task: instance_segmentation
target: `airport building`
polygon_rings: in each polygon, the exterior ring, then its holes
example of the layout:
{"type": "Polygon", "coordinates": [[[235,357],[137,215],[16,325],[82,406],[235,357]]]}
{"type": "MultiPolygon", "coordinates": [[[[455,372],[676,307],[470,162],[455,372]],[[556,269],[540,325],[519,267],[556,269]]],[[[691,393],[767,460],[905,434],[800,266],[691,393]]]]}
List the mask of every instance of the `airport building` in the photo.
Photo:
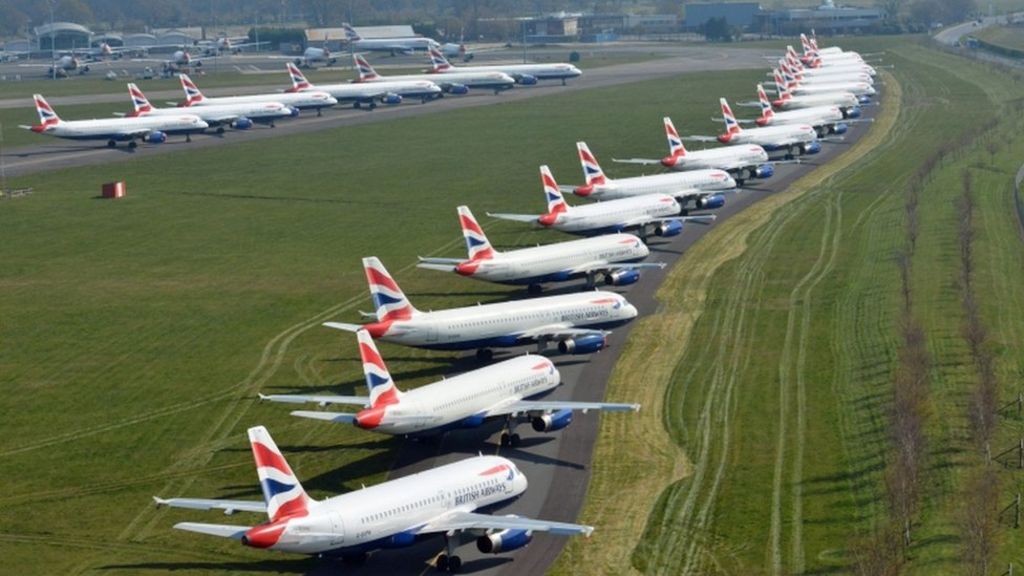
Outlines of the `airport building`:
{"type": "Polygon", "coordinates": [[[34,28],[33,32],[36,42],[35,49],[42,51],[51,51],[51,39],[56,50],[62,50],[83,49],[89,47],[93,33],[87,28],[78,24],[67,22],[56,22],[45,24],[34,28]]]}
{"type": "Polygon", "coordinates": [[[700,2],[685,4],[685,27],[689,30],[694,31],[699,29],[712,19],[725,18],[728,25],[747,30],[753,29],[757,18],[763,12],[760,4],[756,2],[700,2]]]}
{"type": "Polygon", "coordinates": [[[881,23],[886,13],[880,9],[836,6],[831,0],[827,0],[825,4],[813,9],[787,9],[765,12],[759,15],[754,30],[777,35],[793,35],[813,29],[822,34],[849,34],[865,32],[881,23]]]}

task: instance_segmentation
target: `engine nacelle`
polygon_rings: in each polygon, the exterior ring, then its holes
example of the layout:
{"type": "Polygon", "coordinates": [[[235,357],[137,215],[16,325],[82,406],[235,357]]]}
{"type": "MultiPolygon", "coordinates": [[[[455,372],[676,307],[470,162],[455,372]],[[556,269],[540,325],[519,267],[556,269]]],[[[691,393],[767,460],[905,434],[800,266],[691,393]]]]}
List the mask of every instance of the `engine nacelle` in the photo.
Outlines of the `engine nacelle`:
{"type": "Polygon", "coordinates": [[[638,270],[634,269],[620,269],[605,275],[605,284],[615,286],[623,286],[635,283],[639,280],[640,274],[638,270]]]}
{"type": "Polygon", "coordinates": [[[403,100],[401,95],[393,93],[389,93],[381,98],[381,103],[388,105],[396,105],[401,104],[403,100]]]}
{"type": "Polygon", "coordinates": [[[814,141],[810,143],[803,146],[802,154],[811,155],[819,153],[821,150],[821,145],[819,141],[814,141]]]}
{"type": "Polygon", "coordinates": [[[469,91],[469,87],[463,84],[452,84],[447,87],[447,92],[454,95],[466,95],[469,91]]]}
{"type": "Polygon", "coordinates": [[[253,121],[245,116],[237,118],[232,124],[232,127],[236,129],[243,130],[249,129],[253,127],[253,121]]]}
{"type": "Polygon", "coordinates": [[[477,539],[477,547],[480,552],[487,554],[495,554],[515,550],[526,546],[532,539],[532,535],[529,531],[523,530],[515,530],[508,529],[481,536],[477,539]]]}
{"type": "Polygon", "coordinates": [[[486,419],[483,414],[475,414],[459,421],[458,426],[464,428],[475,428],[480,426],[484,423],[486,419]]]}
{"type": "Polygon", "coordinates": [[[549,432],[563,429],[570,425],[572,421],[573,413],[572,409],[563,409],[556,412],[532,418],[531,423],[532,428],[538,432],[549,432]]]}
{"type": "Polygon", "coordinates": [[[385,548],[399,548],[411,546],[416,543],[416,535],[409,532],[400,532],[385,539],[382,545],[385,548]]]}
{"type": "Polygon", "coordinates": [[[159,144],[163,143],[167,141],[167,137],[166,133],[159,131],[153,131],[145,136],[145,141],[152,144],[159,144]]]}
{"type": "Polygon", "coordinates": [[[670,237],[678,235],[683,231],[683,222],[680,220],[672,220],[660,223],[655,227],[654,231],[657,236],[664,237],[670,237]]]}
{"type": "Polygon", "coordinates": [[[517,76],[516,83],[523,85],[536,85],[538,81],[537,77],[529,74],[522,74],[517,76]]]}
{"type": "Polygon", "coordinates": [[[558,349],[562,354],[586,354],[596,352],[605,348],[607,344],[605,335],[594,333],[566,339],[559,342],[558,349]]]}
{"type": "Polygon", "coordinates": [[[867,104],[871,102],[871,100],[870,96],[864,95],[859,95],[861,96],[857,96],[857,99],[860,104],[867,104]]]}
{"type": "Polygon", "coordinates": [[[845,134],[848,130],[848,124],[844,123],[835,123],[831,129],[832,133],[837,134],[845,134]]]}
{"type": "Polygon", "coordinates": [[[725,195],[717,194],[715,195],[705,196],[697,199],[696,204],[697,208],[702,209],[715,209],[720,208],[725,205],[725,195]]]}
{"type": "Polygon", "coordinates": [[[862,112],[859,106],[855,106],[849,108],[844,111],[844,116],[847,118],[857,118],[861,117],[862,112]]]}
{"type": "Polygon", "coordinates": [[[773,176],[775,172],[774,167],[770,164],[764,164],[756,168],[753,173],[756,178],[769,178],[773,176]]]}
{"type": "Polygon", "coordinates": [[[293,106],[289,106],[288,108],[290,116],[290,117],[294,118],[299,116],[300,112],[299,108],[293,106]]]}

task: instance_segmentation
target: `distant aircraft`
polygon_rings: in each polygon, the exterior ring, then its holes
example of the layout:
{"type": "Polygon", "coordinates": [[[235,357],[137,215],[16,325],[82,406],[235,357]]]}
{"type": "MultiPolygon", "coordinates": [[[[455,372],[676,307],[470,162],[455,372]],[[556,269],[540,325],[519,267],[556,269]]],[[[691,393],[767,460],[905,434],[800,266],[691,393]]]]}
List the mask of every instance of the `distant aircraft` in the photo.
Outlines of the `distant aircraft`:
{"type": "Polygon", "coordinates": [[[834,62],[826,66],[822,65],[820,61],[818,66],[813,66],[803,63],[799,56],[792,46],[787,45],[786,55],[785,58],[788,64],[796,70],[811,75],[836,75],[865,74],[873,77],[877,75],[877,71],[870,65],[864,62],[851,61],[841,62],[834,62]]]}
{"type": "Polygon", "coordinates": [[[607,346],[605,329],[625,324],[637,316],[637,309],[618,294],[600,291],[552,296],[427,312],[415,309],[380,261],[374,257],[362,259],[376,311],[367,315],[372,321],[365,325],[328,322],[324,326],[352,332],[365,328],[373,338],[408,346],[441,350],[477,350],[478,359],[489,360],[492,356],[491,348],[521,346],[535,342],[542,351],[549,342],[555,342],[562,354],[586,354],[599,351],[607,346]]]}
{"type": "MultiPolygon", "coordinates": [[[[785,74],[794,77],[797,81],[818,82],[840,82],[844,81],[859,82],[874,86],[874,78],[861,69],[833,68],[822,68],[814,69],[792,66],[787,59],[778,59],[778,68],[785,74]]],[[[774,76],[774,72],[768,72],[769,77],[774,76]]]]}
{"type": "Polygon", "coordinates": [[[342,24],[348,43],[349,51],[379,51],[388,52],[393,56],[397,54],[410,54],[417,50],[425,51],[431,48],[437,48],[441,45],[433,39],[418,36],[364,39],[347,23],[342,24]]]}
{"type": "Polygon", "coordinates": [[[803,81],[797,81],[793,76],[782,73],[779,69],[773,70],[776,87],[781,83],[785,84],[790,93],[796,96],[840,92],[848,92],[858,97],[858,101],[862,103],[868,103],[876,92],[871,85],[863,82],[834,79],[829,80],[817,78],[813,80],[803,81]]]}
{"type": "Polygon", "coordinates": [[[635,158],[631,159],[613,159],[613,162],[646,165],[661,164],[667,168],[679,171],[709,169],[717,169],[726,171],[732,175],[737,185],[742,186],[746,180],[756,178],[770,178],[774,173],[774,167],[770,162],[766,151],[759,145],[739,146],[729,146],[699,150],[688,151],[669,117],[664,117],[663,122],[669,146],[669,155],[660,159],[635,158]]]}
{"type": "Polygon", "coordinates": [[[465,94],[472,88],[492,89],[497,94],[514,86],[515,80],[509,75],[499,72],[457,72],[443,75],[427,74],[402,75],[385,77],[378,74],[362,55],[356,54],[352,56],[360,76],[355,82],[412,81],[431,81],[440,86],[446,93],[457,94],[465,94]]]}
{"type": "Polygon", "coordinates": [[[365,104],[371,110],[375,108],[378,102],[383,104],[394,105],[401,103],[404,98],[418,98],[424,103],[441,96],[442,89],[431,81],[420,81],[377,82],[364,84],[343,83],[315,86],[309,82],[297,66],[289,62],[287,66],[293,86],[284,91],[288,93],[318,90],[328,93],[340,102],[351,102],[354,108],[359,108],[365,104]]]}
{"type": "Polygon", "coordinates": [[[40,124],[20,127],[39,134],[46,134],[60,138],[76,140],[107,140],[108,147],[115,147],[118,141],[127,141],[130,148],[136,148],[138,139],[156,144],[165,142],[168,134],[185,134],[188,142],[192,133],[203,131],[209,125],[195,115],[182,110],[178,115],[168,116],[62,121],[53,109],[40,94],[35,94],[33,98],[40,118],[40,124]]]}
{"type": "Polygon", "coordinates": [[[761,84],[757,84],[757,88],[761,114],[754,122],[759,126],[773,126],[791,124],[809,124],[813,127],[820,137],[830,134],[845,134],[848,130],[848,124],[840,107],[832,105],[811,107],[776,113],[773,109],[771,102],[761,84]]]}
{"type": "Polygon", "coordinates": [[[651,252],[638,237],[628,234],[614,234],[501,252],[493,248],[480,225],[467,206],[459,206],[457,210],[468,253],[468,259],[421,257],[418,267],[454,273],[474,279],[505,284],[529,286],[530,293],[540,293],[543,283],[562,282],[585,277],[587,289],[594,288],[597,276],[602,276],[605,284],[618,286],[632,284],[639,280],[641,268],[665,268],[665,263],[640,263],[651,252]]]}
{"type": "Polygon", "coordinates": [[[430,48],[428,52],[431,60],[431,67],[428,72],[438,74],[450,74],[458,72],[501,72],[513,77],[518,84],[527,85],[536,84],[538,80],[560,80],[564,86],[567,79],[579,77],[582,73],[577,67],[567,63],[523,64],[474,66],[457,67],[452,65],[437,48],[430,48]]]}
{"type": "Polygon", "coordinates": [[[80,75],[90,72],[90,66],[85,63],[73,53],[66,53],[58,57],[48,64],[22,63],[17,66],[29,68],[47,68],[47,77],[55,77],[64,78],[69,76],[72,71],[80,75]]]}
{"type": "Polygon", "coordinates": [[[477,548],[484,553],[508,552],[528,545],[534,533],[543,532],[559,535],[590,535],[594,529],[590,526],[533,519],[511,515],[497,516],[476,512],[520,496],[527,489],[527,479],[512,461],[498,456],[476,456],[407,476],[318,501],[307,494],[266,428],[259,426],[248,429],[248,434],[264,499],[260,501],[154,497],[155,504],[197,510],[220,509],[230,514],[237,511],[267,514],[269,522],[251,526],[181,522],[173,525],[177,529],[236,540],[249,547],[320,556],[338,556],[350,561],[364,561],[371,550],[409,546],[426,537],[442,534],[447,550],[435,560],[438,569],[456,573],[461,567],[461,559],[454,553],[461,533],[480,534],[476,539],[477,548]]]}
{"type": "MultiPolygon", "coordinates": [[[[240,130],[250,129],[255,123],[265,123],[273,128],[275,120],[298,116],[298,109],[287,106],[279,102],[256,102],[252,103],[225,104],[204,106],[196,106],[189,108],[188,113],[199,117],[210,126],[217,128],[217,133],[223,133],[225,125],[240,130]]],[[[156,108],[152,106],[142,91],[133,83],[129,83],[127,88],[135,110],[126,117],[180,116],[182,111],[181,107],[167,108],[156,108]]]]}
{"type": "Polygon", "coordinates": [[[745,130],[741,129],[727,102],[724,98],[720,98],[720,104],[726,129],[724,133],[716,137],[696,136],[689,136],[691,140],[706,141],[712,141],[717,140],[724,144],[758,144],[768,151],[784,150],[788,156],[793,156],[796,150],[802,155],[819,153],[821,146],[817,139],[817,133],[810,124],[799,124],[761,127],[745,130]]]}
{"type": "Polygon", "coordinates": [[[333,56],[329,49],[326,46],[322,48],[307,47],[301,56],[294,59],[294,65],[304,67],[311,68],[318,63],[322,63],[326,66],[331,66],[337,62],[337,58],[333,56]]]}
{"type": "Polygon", "coordinates": [[[315,109],[319,116],[323,108],[334,106],[338,101],[326,92],[317,90],[289,93],[259,94],[255,95],[208,98],[204,96],[194,82],[185,74],[178,75],[187,98],[182,105],[186,107],[231,104],[278,102],[299,109],[315,109]]]}
{"type": "Polygon", "coordinates": [[[606,176],[596,158],[585,142],[577,142],[578,154],[586,183],[582,186],[564,186],[561,191],[569,191],[579,196],[601,200],[633,197],[651,194],[666,194],[676,198],[683,207],[692,202],[696,209],[718,208],[724,205],[725,199],[721,192],[736,190],[736,181],[726,171],[719,169],[704,169],[681,172],[665,173],[617,179],[612,179],[606,176]]]}
{"type": "Polygon", "coordinates": [[[294,416],[325,421],[352,424],[365,430],[395,435],[436,435],[454,429],[476,428],[488,421],[504,420],[504,430],[500,439],[501,446],[519,446],[521,437],[515,431],[517,424],[529,422],[536,432],[551,432],[563,429],[570,424],[576,411],[638,411],[640,406],[636,404],[550,400],[527,400],[549,393],[561,383],[560,373],[547,357],[527,354],[405,391],[397,388],[369,333],[364,329],[356,333],[369,396],[305,395],[260,395],[260,399],[279,402],[356,405],[363,408],[357,412],[293,411],[294,416]]]}
{"type": "Polygon", "coordinates": [[[204,55],[211,56],[218,56],[225,53],[232,54],[239,54],[243,49],[251,47],[270,44],[270,42],[249,42],[247,36],[242,36],[230,37],[222,36],[210,41],[201,41],[196,45],[203,50],[204,55]]]}
{"type": "Polygon", "coordinates": [[[778,98],[771,103],[776,109],[789,110],[825,106],[839,106],[846,118],[855,118],[860,116],[861,112],[859,107],[860,101],[856,96],[848,92],[833,92],[796,96],[792,95],[786,87],[784,82],[780,85],[775,85],[778,92],[778,98]]]}
{"type": "Polygon", "coordinates": [[[714,215],[689,217],[681,216],[682,209],[675,197],[665,194],[648,194],[570,207],[565,201],[555,180],[547,166],[541,166],[540,171],[548,212],[538,215],[496,213],[487,215],[500,219],[529,223],[574,234],[591,235],[637,230],[641,239],[646,240],[648,226],[653,226],[654,235],[666,237],[675,236],[683,232],[683,221],[690,220],[706,223],[715,220],[714,215]]]}

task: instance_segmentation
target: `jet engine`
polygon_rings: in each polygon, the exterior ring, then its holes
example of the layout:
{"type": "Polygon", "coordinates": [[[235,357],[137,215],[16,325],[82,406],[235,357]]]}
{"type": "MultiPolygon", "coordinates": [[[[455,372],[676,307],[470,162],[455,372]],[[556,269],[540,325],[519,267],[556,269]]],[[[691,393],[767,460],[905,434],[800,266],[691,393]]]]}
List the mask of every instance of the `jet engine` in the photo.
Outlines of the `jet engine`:
{"type": "Polygon", "coordinates": [[[654,231],[657,236],[666,237],[670,237],[678,235],[683,231],[683,222],[679,220],[672,220],[660,223],[655,227],[654,231]]]}
{"type": "Polygon", "coordinates": [[[861,110],[859,106],[854,106],[844,110],[844,117],[849,118],[859,118],[862,114],[861,110]]]}
{"type": "Polygon", "coordinates": [[[725,205],[725,196],[717,193],[716,195],[706,196],[697,199],[696,204],[697,208],[702,209],[713,209],[720,208],[725,205]]]}
{"type": "Polygon", "coordinates": [[[802,146],[802,153],[805,154],[810,155],[819,153],[821,150],[821,145],[819,141],[814,141],[802,146]]]}
{"type": "Polygon", "coordinates": [[[299,108],[293,106],[289,106],[288,108],[289,110],[290,116],[294,118],[299,116],[300,112],[299,108]]]}
{"type": "Polygon", "coordinates": [[[400,548],[410,546],[414,544],[416,540],[416,535],[409,532],[400,532],[385,539],[383,546],[385,548],[400,548]]]}
{"type": "Polygon", "coordinates": [[[243,116],[238,118],[232,123],[232,127],[236,129],[242,130],[246,130],[252,128],[253,124],[252,120],[248,118],[243,116]]]}
{"type": "Polygon", "coordinates": [[[400,104],[403,100],[401,95],[393,93],[389,93],[384,95],[381,99],[381,103],[388,105],[396,105],[400,104]]]}
{"type": "Polygon", "coordinates": [[[528,74],[519,74],[515,79],[517,84],[524,85],[537,85],[538,80],[535,76],[528,74]]]}
{"type": "Polygon", "coordinates": [[[607,344],[605,336],[601,334],[594,333],[566,339],[559,342],[558,347],[559,352],[563,354],[586,354],[596,352],[605,348],[607,344]]]}
{"type": "Polygon", "coordinates": [[[454,95],[463,95],[468,94],[469,90],[468,86],[461,84],[450,84],[447,88],[447,92],[454,95]]]}
{"type": "Polygon", "coordinates": [[[835,123],[831,128],[831,132],[835,134],[845,134],[848,130],[848,125],[845,123],[835,123]]]}
{"type": "Polygon", "coordinates": [[[477,539],[477,547],[480,552],[490,554],[495,554],[515,550],[526,546],[532,539],[531,531],[506,529],[496,532],[483,535],[477,539]]]}
{"type": "Polygon", "coordinates": [[[770,164],[765,164],[757,167],[754,171],[754,176],[757,178],[771,178],[774,174],[774,167],[770,164]]]}
{"type": "Polygon", "coordinates": [[[606,285],[619,286],[623,286],[635,283],[639,280],[640,274],[638,270],[634,269],[620,269],[606,274],[604,280],[606,285]]]}
{"type": "Polygon", "coordinates": [[[167,137],[166,133],[159,131],[152,131],[145,136],[145,141],[152,144],[158,144],[166,142],[167,137]]]}
{"type": "Polygon", "coordinates": [[[534,430],[538,432],[548,432],[560,430],[567,427],[572,422],[573,412],[569,409],[564,409],[553,413],[535,417],[531,421],[531,425],[534,430]]]}

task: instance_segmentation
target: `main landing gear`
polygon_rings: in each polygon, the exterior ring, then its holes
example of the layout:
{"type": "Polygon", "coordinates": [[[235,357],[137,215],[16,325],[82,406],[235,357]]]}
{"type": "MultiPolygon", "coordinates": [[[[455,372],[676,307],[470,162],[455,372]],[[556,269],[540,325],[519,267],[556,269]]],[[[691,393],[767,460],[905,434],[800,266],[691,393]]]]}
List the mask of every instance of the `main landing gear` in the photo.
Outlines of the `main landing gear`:
{"type": "Polygon", "coordinates": [[[477,349],[476,356],[477,360],[484,362],[490,362],[493,358],[493,350],[485,348],[477,349]]]}
{"type": "Polygon", "coordinates": [[[459,572],[462,566],[462,561],[460,557],[454,554],[455,543],[453,541],[453,536],[445,533],[445,552],[441,554],[437,557],[435,565],[438,571],[453,573],[459,572]]]}
{"type": "Polygon", "coordinates": [[[518,447],[521,443],[521,438],[514,430],[516,422],[513,416],[506,417],[505,428],[500,437],[500,445],[503,447],[518,447]]]}

